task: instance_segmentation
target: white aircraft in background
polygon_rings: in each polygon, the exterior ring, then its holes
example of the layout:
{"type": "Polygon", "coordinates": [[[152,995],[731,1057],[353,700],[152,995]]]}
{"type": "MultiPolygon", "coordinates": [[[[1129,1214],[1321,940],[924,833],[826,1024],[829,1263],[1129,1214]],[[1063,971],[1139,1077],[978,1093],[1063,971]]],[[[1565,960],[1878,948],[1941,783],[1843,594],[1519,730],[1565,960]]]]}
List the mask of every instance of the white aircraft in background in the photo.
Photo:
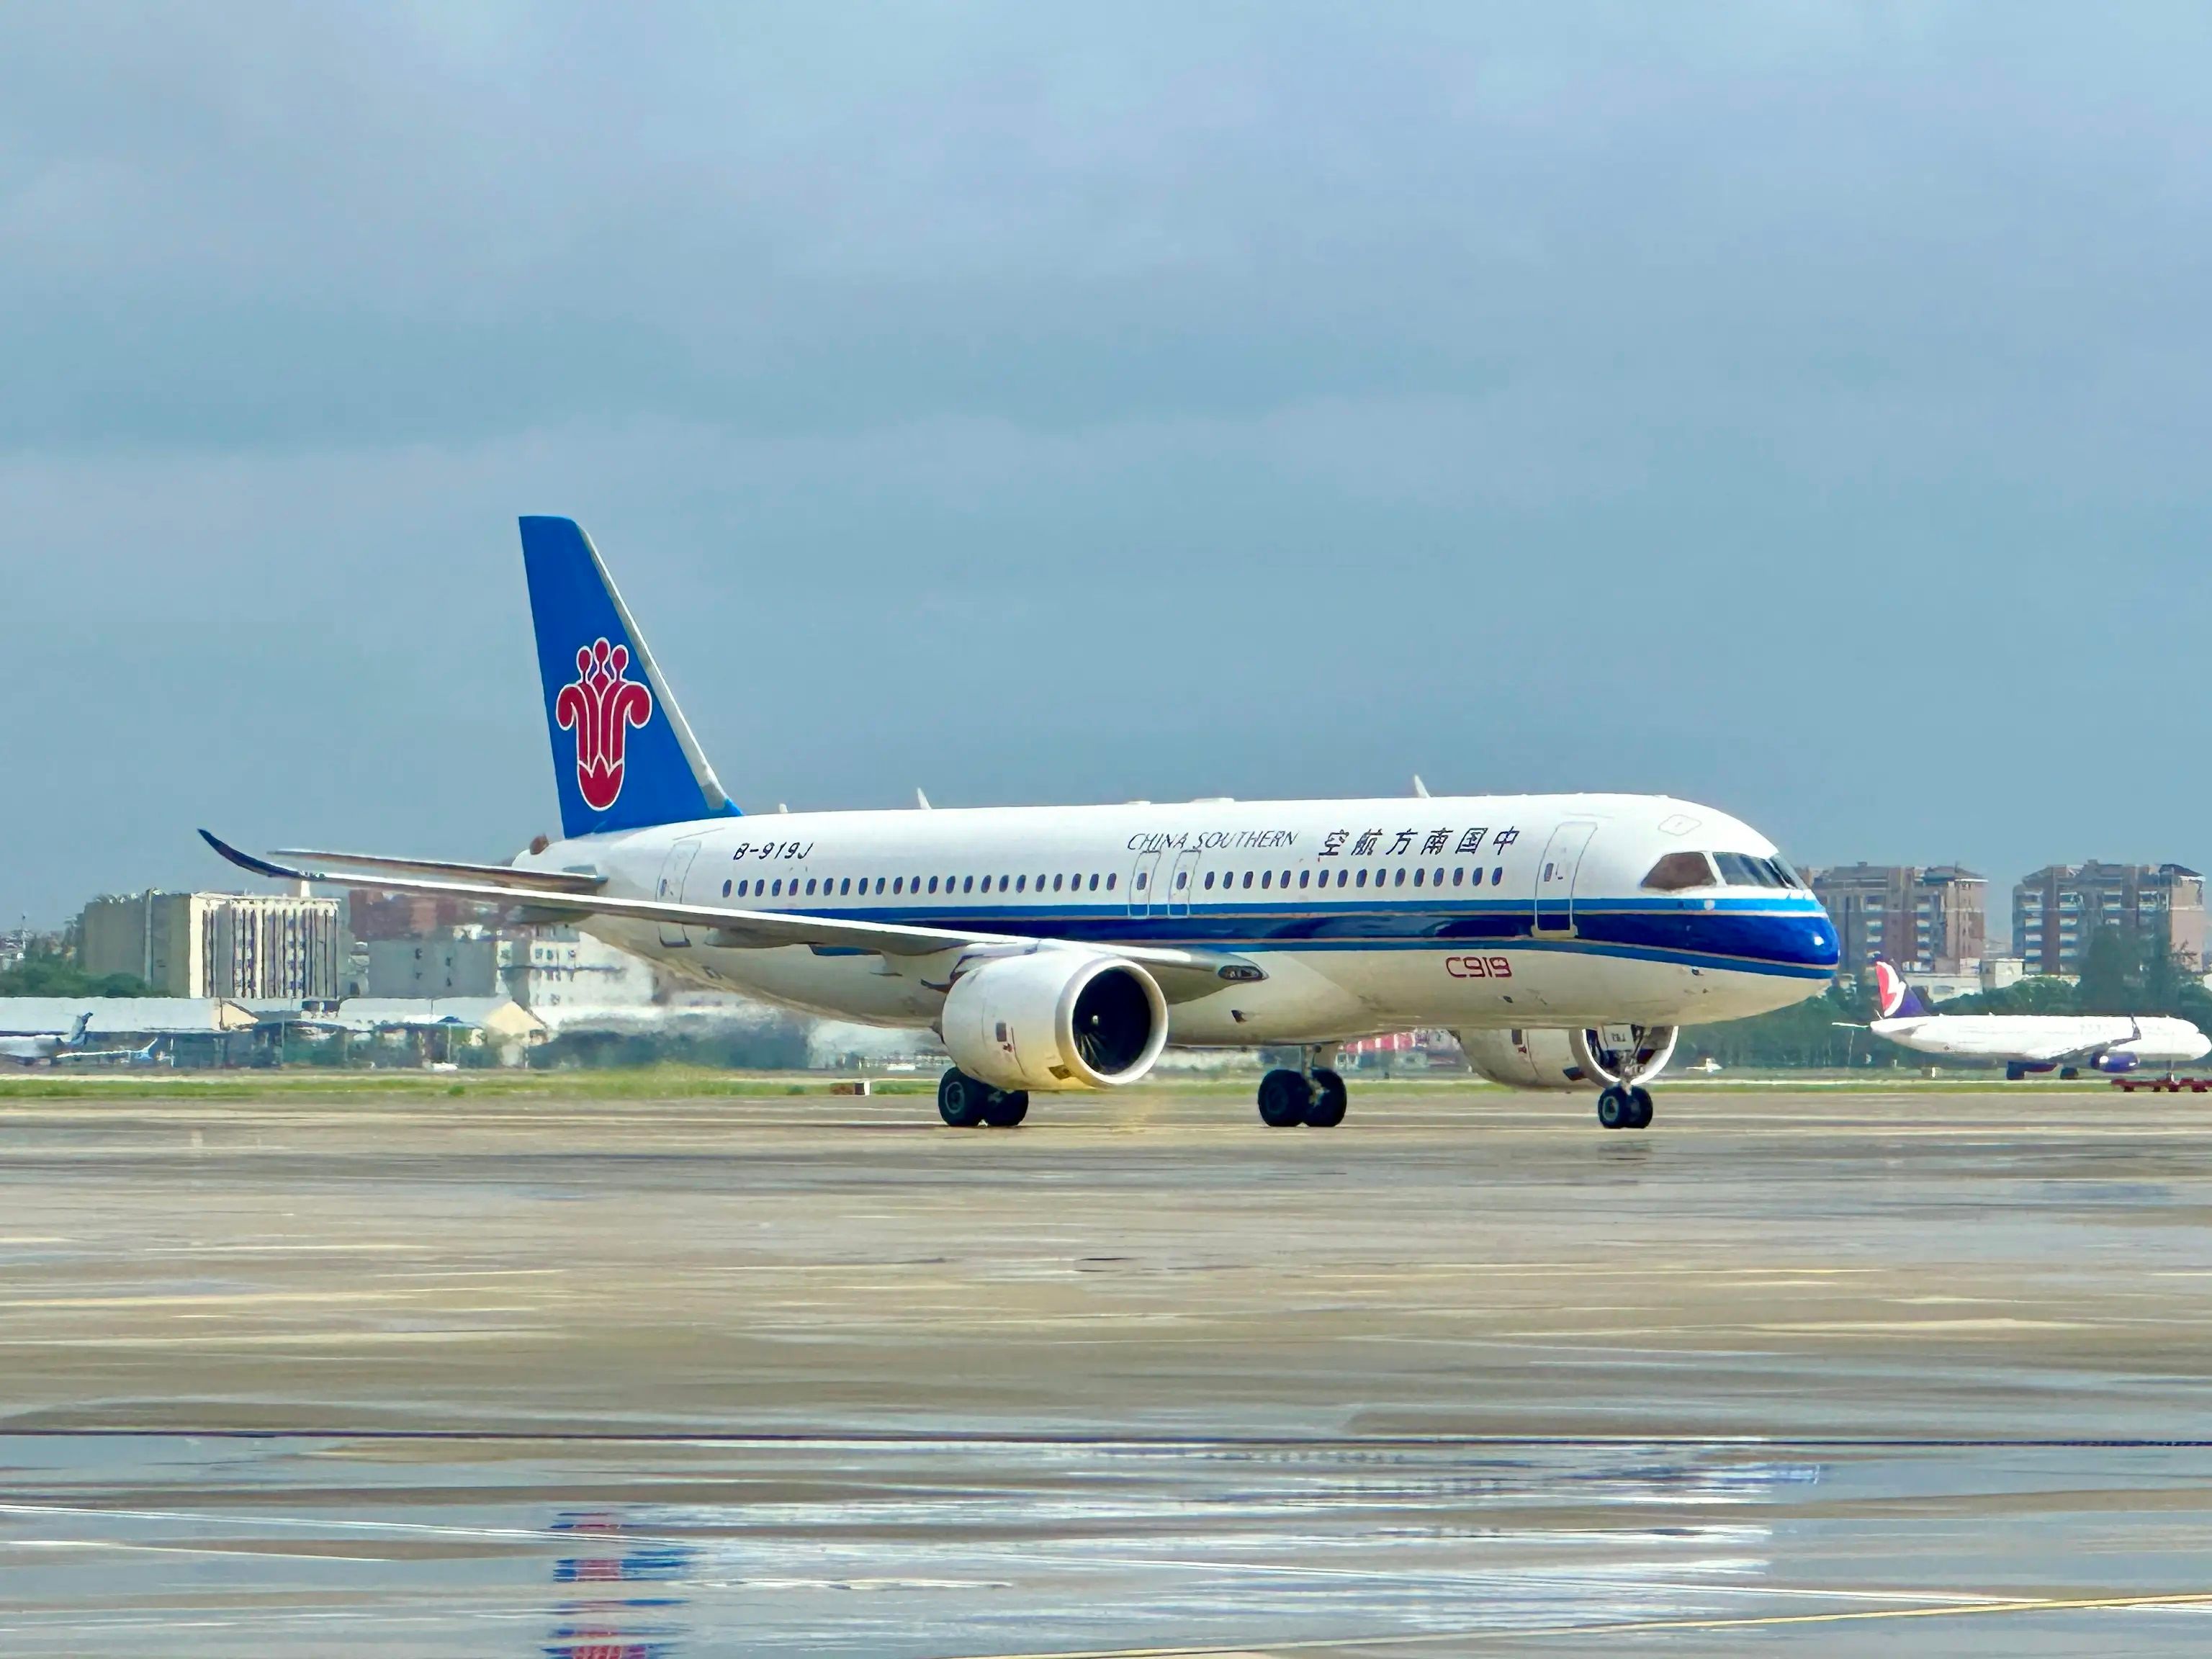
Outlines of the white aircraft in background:
{"type": "MultiPolygon", "coordinates": [[[[201,833],[234,864],[278,880],[331,882],[517,906],[530,917],[571,921],[690,980],[833,1018],[937,1031],[956,1063],[939,1083],[939,1114],[953,1126],[1018,1124],[1033,1091],[1115,1089],[1145,1077],[1166,1045],[1298,1048],[1302,1063],[1268,1073],[1258,1091],[1267,1124],[1334,1126],[1346,1113],[1346,1085],[1331,1065],[1343,1041],[1417,1027],[1454,1028],[1479,1072],[1522,1088],[1596,1087],[1606,1127],[1647,1127],[1652,1079],[1671,1055],[1679,1024],[1735,1018],[1795,1003],[1825,989],[1838,961],[1835,932],[1820,905],[1766,838],[1726,813],[1665,797],[1592,794],[825,812],[744,817],[730,802],[594,548],[574,521],[532,516],[520,530],[564,832],[500,866],[289,850],[258,859],[201,833]]],[[[988,729],[994,699],[1019,695],[1018,677],[944,686],[952,716],[988,729]]]]}
{"type": "Polygon", "coordinates": [[[2008,1080],[2056,1069],[2069,1076],[2084,1065],[2109,1074],[2122,1074],[2145,1065],[2167,1067],[2198,1060],[2212,1050],[2212,1042],[2191,1021],[2160,1016],[1950,1015],[1930,1013],[1893,964],[1878,959],[1875,965],[1879,1017],[1869,1027],[1876,1035],[1927,1054],[2004,1063],[2008,1080]]]}
{"type": "Polygon", "coordinates": [[[158,1036],[141,1049],[88,1050],[82,1047],[93,1014],[88,1011],[79,1014],[69,1032],[0,1034],[0,1060],[26,1066],[108,1060],[151,1060],[160,1040],[158,1036]]]}

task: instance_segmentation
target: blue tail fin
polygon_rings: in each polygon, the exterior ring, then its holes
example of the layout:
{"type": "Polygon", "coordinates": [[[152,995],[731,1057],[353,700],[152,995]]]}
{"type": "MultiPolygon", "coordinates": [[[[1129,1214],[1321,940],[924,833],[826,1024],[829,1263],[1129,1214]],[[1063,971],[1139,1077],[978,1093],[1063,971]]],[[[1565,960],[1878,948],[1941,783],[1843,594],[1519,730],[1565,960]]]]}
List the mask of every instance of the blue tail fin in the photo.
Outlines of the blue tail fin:
{"type": "Polygon", "coordinates": [[[565,837],[625,830],[737,814],[698,744],[589,538],[578,524],[566,518],[526,516],[520,527],[565,837]]]}

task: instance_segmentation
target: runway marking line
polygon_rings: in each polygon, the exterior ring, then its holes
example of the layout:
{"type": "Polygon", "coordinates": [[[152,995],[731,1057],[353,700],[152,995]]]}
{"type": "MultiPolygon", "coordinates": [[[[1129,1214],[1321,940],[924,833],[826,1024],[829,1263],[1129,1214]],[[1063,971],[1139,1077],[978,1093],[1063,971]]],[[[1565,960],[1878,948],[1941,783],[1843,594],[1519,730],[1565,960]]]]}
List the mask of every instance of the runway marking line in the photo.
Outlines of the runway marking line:
{"type": "Polygon", "coordinates": [[[1671,1632],[1716,1632],[1923,1619],[2176,1607],[2212,1607],[2212,1591],[2178,1591],[2161,1595],[1971,1601],[1917,1607],[1757,1616],[1610,1621],[1516,1629],[1480,1627],[1401,1635],[1374,1634],[1355,1637],[1100,1650],[1044,1650],[973,1656],[975,1659],[1225,1659],[1229,1656],[1436,1644],[1443,1642],[1513,1642],[1548,1638],[1625,1635],[1671,1632]]]}

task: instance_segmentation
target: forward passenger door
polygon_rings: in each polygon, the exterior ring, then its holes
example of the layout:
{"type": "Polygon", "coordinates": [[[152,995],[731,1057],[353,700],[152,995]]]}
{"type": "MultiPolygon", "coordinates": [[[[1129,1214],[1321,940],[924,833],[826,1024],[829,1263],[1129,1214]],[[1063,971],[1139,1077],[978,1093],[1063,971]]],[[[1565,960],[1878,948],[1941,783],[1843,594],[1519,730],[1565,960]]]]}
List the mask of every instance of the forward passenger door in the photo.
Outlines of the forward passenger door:
{"type": "Polygon", "coordinates": [[[1539,937],[1571,937],[1574,932],[1572,903],[1575,884],[1583,854],[1596,828],[1595,823],[1583,821],[1561,823],[1548,839],[1536,868],[1534,904],[1533,932],[1539,937]]]}

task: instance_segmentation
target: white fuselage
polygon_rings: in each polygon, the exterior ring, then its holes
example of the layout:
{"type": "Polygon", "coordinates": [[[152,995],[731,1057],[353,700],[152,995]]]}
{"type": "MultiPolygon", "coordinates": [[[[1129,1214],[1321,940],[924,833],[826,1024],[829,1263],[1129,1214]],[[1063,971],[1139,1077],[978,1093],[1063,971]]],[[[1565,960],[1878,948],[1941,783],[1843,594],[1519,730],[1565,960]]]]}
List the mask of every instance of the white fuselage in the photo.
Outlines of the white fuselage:
{"type": "Polygon", "coordinates": [[[64,1033],[0,1036],[0,1062],[31,1066],[51,1060],[70,1048],[70,1040],[64,1033]]]}
{"type": "Polygon", "coordinates": [[[1917,1051],[1935,1055],[2015,1064],[2099,1063],[2112,1056],[2118,1065],[2172,1066],[2196,1060],[2212,1050],[2212,1042],[2191,1022],[2172,1017],[1952,1015],[1936,1014],[1878,1019],[1869,1027],[1875,1034],[1917,1051]]]}
{"type": "MultiPolygon", "coordinates": [[[[1232,952],[1264,969],[1265,977],[1175,1004],[1170,1041],[1192,1046],[1327,1042],[1410,1027],[1568,1026],[1607,1020],[1666,1024],[1730,1019],[1791,1004],[1825,988],[1837,964],[1834,928],[1809,893],[1797,887],[1715,884],[1685,892],[1640,885],[1662,854],[1691,848],[1773,857],[1772,844],[1731,817],[1676,799],[1645,796],[1568,795],[839,812],[717,818],[560,842],[515,860],[519,867],[596,872],[609,895],[1029,936],[1111,955],[1118,943],[1232,952]]],[[[599,916],[587,928],[691,980],[836,1018],[915,1028],[936,1024],[955,963],[945,957],[718,944],[706,929],[599,916]]]]}

